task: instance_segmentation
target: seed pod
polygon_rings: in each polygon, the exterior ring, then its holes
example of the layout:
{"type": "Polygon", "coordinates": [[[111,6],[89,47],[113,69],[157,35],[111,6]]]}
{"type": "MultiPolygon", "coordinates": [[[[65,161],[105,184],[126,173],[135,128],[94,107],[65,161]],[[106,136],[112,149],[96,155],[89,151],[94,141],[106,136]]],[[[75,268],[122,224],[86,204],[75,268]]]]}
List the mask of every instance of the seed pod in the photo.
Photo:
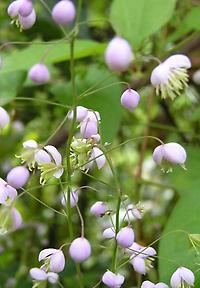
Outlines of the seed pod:
{"type": "Polygon", "coordinates": [[[74,5],[71,1],[67,0],[62,0],[56,4],[53,8],[52,13],[52,17],[55,22],[60,25],[66,25],[74,20],[76,12],[76,10],[74,5]]]}
{"type": "Polygon", "coordinates": [[[71,257],[74,261],[78,263],[83,262],[89,258],[91,254],[91,246],[89,242],[86,238],[82,237],[78,238],[77,238],[74,240],[72,242],[69,249],[69,253],[71,257]]]}
{"type": "Polygon", "coordinates": [[[34,83],[39,84],[43,84],[47,83],[50,79],[50,75],[47,66],[42,63],[38,63],[31,67],[31,68],[28,73],[28,78],[34,82],[34,83]]]}

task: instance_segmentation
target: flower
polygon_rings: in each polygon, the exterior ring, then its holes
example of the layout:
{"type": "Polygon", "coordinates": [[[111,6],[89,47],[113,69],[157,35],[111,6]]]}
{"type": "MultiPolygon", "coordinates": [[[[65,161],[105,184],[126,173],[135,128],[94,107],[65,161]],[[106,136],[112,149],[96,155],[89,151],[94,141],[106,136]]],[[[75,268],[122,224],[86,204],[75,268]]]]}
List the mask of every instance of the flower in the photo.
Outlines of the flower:
{"type": "Polygon", "coordinates": [[[106,158],[102,151],[102,150],[97,147],[93,147],[93,150],[92,148],[91,153],[89,159],[90,162],[87,164],[87,168],[89,169],[92,168],[92,167],[94,163],[98,166],[97,167],[99,170],[102,169],[106,162],[106,158]]]}
{"type": "Polygon", "coordinates": [[[46,271],[50,271],[56,273],[58,273],[64,270],[65,264],[65,258],[63,253],[60,249],[48,248],[47,249],[43,249],[39,254],[38,261],[44,261],[44,266],[46,267],[46,271]]]}
{"type": "Polygon", "coordinates": [[[2,128],[4,128],[9,124],[10,120],[9,114],[7,112],[3,107],[0,107],[0,128],[4,129],[2,128]]]}
{"type": "Polygon", "coordinates": [[[75,239],[74,239],[71,244],[69,249],[69,253],[71,257],[74,261],[78,263],[83,262],[89,258],[91,254],[91,246],[89,242],[86,238],[82,237],[80,237],[75,239]]]}
{"type": "Polygon", "coordinates": [[[73,2],[72,2],[68,0],[60,0],[53,8],[52,13],[52,17],[55,22],[60,25],[65,25],[73,21],[75,17],[76,13],[76,10],[74,5],[73,2]]]}
{"type": "Polygon", "coordinates": [[[38,64],[33,65],[30,69],[28,73],[28,78],[34,82],[35,83],[41,85],[39,84],[44,84],[48,82],[50,80],[50,76],[49,71],[47,67],[47,66],[42,63],[38,63],[38,64]]]}
{"type": "MultiPolygon", "coordinates": [[[[71,189],[73,190],[70,193],[70,206],[71,208],[75,207],[78,202],[79,198],[79,190],[75,189],[71,189]]],[[[63,206],[66,206],[67,204],[67,191],[63,193],[66,194],[62,196],[61,202],[63,206]]]]}
{"type": "Polygon", "coordinates": [[[172,288],[177,288],[185,286],[193,286],[194,284],[195,278],[193,272],[187,268],[183,267],[180,267],[173,273],[171,277],[170,284],[172,288]]]}
{"type": "Polygon", "coordinates": [[[102,278],[102,282],[107,286],[111,288],[120,288],[122,284],[123,284],[125,279],[124,276],[120,275],[121,274],[116,274],[108,270],[108,271],[103,274],[102,278]]]}
{"type": "MultiPolygon", "coordinates": [[[[82,106],[77,106],[76,109],[76,121],[79,122],[83,121],[85,117],[86,117],[88,113],[88,109],[82,106]]],[[[68,119],[72,120],[73,119],[74,111],[72,110],[71,109],[68,113],[68,119]]]]}
{"type": "Polygon", "coordinates": [[[92,214],[98,217],[99,215],[100,217],[104,215],[106,210],[106,205],[105,203],[101,201],[99,201],[95,202],[91,207],[90,210],[91,214],[92,214]]]}
{"type": "Polygon", "coordinates": [[[163,167],[163,170],[165,170],[164,168],[165,166],[169,169],[167,169],[167,172],[171,171],[171,167],[169,168],[168,168],[170,165],[177,165],[175,164],[181,165],[184,169],[184,164],[186,160],[187,156],[185,149],[179,144],[177,143],[172,142],[170,143],[162,144],[158,146],[154,149],[153,155],[153,159],[155,163],[163,167]]]}
{"type": "Polygon", "coordinates": [[[116,238],[117,242],[121,247],[126,248],[130,247],[133,243],[134,242],[134,238],[135,238],[133,229],[129,226],[122,228],[117,234],[116,238]]]}
{"type": "Polygon", "coordinates": [[[109,42],[105,53],[105,59],[106,63],[111,70],[116,71],[123,71],[127,69],[132,61],[134,57],[131,47],[127,40],[124,39],[118,36],[116,36],[109,42]]]}
{"type": "Polygon", "coordinates": [[[20,5],[19,8],[18,12],[21,16],[25,17],[29,16],[32,13],[33,9],[32,1],[30,0],[22,0],[20,5]]]}
{"type": "Polygon", "coordinates": [[[22,164],[25,163],[28,165],[30,171],[35,168],[35,156],[36,152],[40,149],[38,143],[34,140],[31,139],[24,142],[23,141],[23,146],[24,150],[21,155],[15,157],[22,159],[22,164]]]}
{"type": "Polygon", "coordinates": [[[141,288],[168,288],[168,285],[164,284],[166,283],[160,282],[156,284],[153,283],[153,282],[146,280],[148,281],[144,281],[141,286],[141,288]]]}
{"type": "Polygon", "coordinates": [[[28,180],[30,175],[30,174],[27,168],[23,166],[17,166],[12,169],[11,169],[7,175],[7,180],[8,184],[17,189],[24,186],[28,180]]]}
{"type": "Polygon", "coordinates": [[[9,199],[11,202],[17,197],[17,193],[16,189],[9,185],[7,182],[0,178],[0,204],[6,204],[8,201],[9,199]]]}
{"type": "Polygon", "coordinates": [[[42,171],[40,179],[40,183],[43,185],[46,181],[52,177],[59,178],[62,176],[64,169],[63,171],[62,162],[62,157],[61,155],[55,147],[51,145],[46,145],[48,146],[44,146],[44,148],[37,151],[36,150],[35,156],[35,160],[38,164],[39,167],[38,168],[42,171]]]}
{"type": "Polygon", "coordinates": [[[164,62],[160,64],[153,70],[151,75],[151,79],[150,79],[152,84],[156,89],[156,95],[161,94],[161,97],[165,99],[165,98],[170,97],[173,101],[176,96],[179,96],[184,88],[187,87],[188,78],[187,69],[191,68],[191,63],[190,59],[186,56],[184,55],[178,54],[168,57],[164,62]]]}
{"type": "Polygon", "coordinates": [[[140,95],[137,93],[138,92],[130,88],[126,90],[125,90],[121,97],[121,102],[122,106],[123,106],[129,110],[132,111],[137,107],[140,100],[140,95]]]}
{"type": "Polygon", "coordinates": [[[41,281],[46,281],[46,279],[49,283],[53,284],[57,283],[59,277],[57,273],[51,272],[46,272],[43,270],[39,268],[34,268],[30,269],[29,273],[32,279],[36,281],[43,282],[41,281]]]}
{"type": "Polygon", "coordinates": [[[130,261],[135,271],[141,274],[144,274],[144,276],[151,267],[152,269],[152,260],[154,259],[151,257],[156,255],[156,252],[154,248],[150,247],[146,247],[142,246],[135,242],[131,246],[126,249],[126,253],[131,254],[130,259],[130,261]]]}
{"type": "Polygon", "coordinates": [[[10,206],[4,205],[3,204],[0,208],[0,235],[7,234],[5,233],[10,232],[16,230],[21,227],[22,222],[22,218],[20,212],[15,208],[10,206]]]}
{"type": "Polygon", "coordinates": [[[113,227],[108,227],[110,228],[106,228],[103,232],[103,237],[107,239],[111,239],[115,237],[115,231],[113,227]]]}

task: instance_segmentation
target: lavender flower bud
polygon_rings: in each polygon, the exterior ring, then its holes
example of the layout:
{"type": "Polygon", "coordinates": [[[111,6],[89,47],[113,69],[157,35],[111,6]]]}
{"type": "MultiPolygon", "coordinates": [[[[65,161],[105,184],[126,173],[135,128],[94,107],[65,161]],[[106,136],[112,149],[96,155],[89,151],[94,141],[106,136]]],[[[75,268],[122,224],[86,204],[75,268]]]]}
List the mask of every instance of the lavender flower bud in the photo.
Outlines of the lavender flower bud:
{"type": "Polygon", "coordinates": [[[5,127],[9,124],[10,120],[9,114],[7,112],[4,108],[0,107],[0,128],[4,128],[5,127]]]}
{"type": "Polygon", "coordinates": [[[122,94],[121,98],[121,102],[122,106],[123,106],[129,110],[131,111],[138,106],[139,100],[140,100],[140,96],[135,90],[128,88],[130,89],[128,89],[122,94]]]}
{"type": "Polygon", "coordinates": [[[193,272],[187,268],[183,267],[180,267],[175,271],[171,277],[170,284],[172,288],[179,288],[183,286],[193,286],[194,284],[195,278],[193,272]]]}
{"type": "Polygon", "coordinates": [[[16,208],[12,208],[11,210],[12,224],[12,228],[13,230],[17,230],[19,227],[20,229],[20,227],[22,223],[22,217],[20,213],[16,208]]]}
{"type": "Polygon", "coordinates": [[[32,13],[33,9],[32,1],[30,0],[22,0],[21,4],[19,8],[18,12],[22,17],[26,17],[30,15],[32,13]]]}
{"type": "MultiPolygon", "coordinates": [[[[88,109],[82,106],[77,106],[76,109],[76,121],[79,122],[83,121],[85,117],[86,117],[88,113],[88,109]]],[[[72,109],[71,111],[69,111],[68,115],[68,119],[72,120],[73,118],[73,116],[74,114],[72,109]]]]}
{"type": "Polygon", "coordinates": [[[34,268],[30,269],[29,273],[32,279],[38,281],[43,281],[47,280],[47,274],[44,270],[37,268],[34,268]]]}
{"type": "Polygon", "coordinates": [[[102,169],[106,162],[106,158],[102,151],[97,147],[93,147],[92,151],[91,152],[90,159],[88,160],[92,160],[92,159],[94,160],[90,162],[92,163],[88,163],[89,165],[89,169],[91,165],[92,166],[93,163],[96,163],[98,169],[102,169]]]}
{"type": "Polygon", "coordinates": [[[26,17],[19,15],[19,22],[21,26],[21,27],[23,30],[27,30],[29,29],[35,24],[36,20],[36,14],[34,9],[32,9],[32,12],[27,16],[26,17]]]}
{"type": "Polygon", "coordinates": [[[87,138],[85,139],[91,138],[91,136],[97,134],[98,132],[98,125],[96,121],[91,121],[85,120],[81,122],[80,132],[83,138],[87,138]]]}
{"type": "MultiPolygon", "coordinates": [[[[71,208],[75,207],[78,202],[79,198],[79,191],[76,189],[75,189],[71,191],[70,196],[70,206],[71,208]]],[[[67,191],[63,193],[65,193],[65,196],[62,197],[61,202],[63,206],[67,206],[67,191]]]]}
{"type": "Polygon", "coordinates": [[[107,239],[111,239],[115,237],[115,232],[113,227],[112,227],[105,229],[103,232],[103,237],[107,239]]]}
{"type": "Polygon", "coordinates": [[[56,284],[58,281],[59,277],[57,273],[52,272],[48,272],[47,274],[47,278],[48,282],[52,284],[56,284]]]}
{"type": "Polygon", "coordinates": [[[116,241],[117,239],[117,242],[121,247],[126,248],[130,247],[133,243],[134,241],[134,232],[132,228],[128,226],[123,228],[117,233],[116,241]]]}
{"type": "Polygon", "coordinates": [[[124,276],[120,275],[121,274],[116,274],[108,270],[108,271],[103,274],[102,281],[105,285],[111,288],[120,288],[122,284],[123,284],[125,279],[124,276]]]}
{"type": "Polygon", "coordinates": [[[86,238],[82,237],[78,238],[77,238],[74,240],[72,242],[69,249],[69,253],[71,257],[74,261],[78,263],[83,262],[89,258],[91,254],[91,246],[89,242],[86,238]]]}
{"type": "Polygon", "coordinates": [[[7,180],[8,184],[17,189],[24,186],[28,180],[30,174],[27,168],[23,166],[17,166],[10,170],[10,171],[7,176],[7,180]]]}
{"type": "Polygon", "coordinates": [[[76,12],[75,6],[74,6],[73,2],[72,2],[68,0],[60,0],[53,8],[52,13],[52,17],[55,22],[60,25],[66,25],[74,20],[76,12]]]}
{"type": "Polygon", "coordinates": [[[192,79],[195,84],[200,85],[200,69],[199,69],[196,71],[195,72],[193,75],[192,79]]]}
{"type": "Polygon", "coordinates": [[[39,84],[43,84],[47,83],[50,79],[50,75],[47,66],[42,63],[38,63],[31,67],[31,68],[28,73],[28,78],[34,82],[34,83],[39,84]]]}
{"type": "Polygon", "coordinates": [[[49,249],[43,249],[40,253],[38,258],[39,262],[43,260],[48,262],[49,263],[49,267],[51,272],[58,273],[64,270],[65,264],[65,258],[63,253],[61,250],[52,248],[47,248],[49,249]]]}
{"type": "Polygon", "coordinates": [[[105,55],[105,59],[106,63],[111,70],[116,71],[122,71],[127,69],[133,59],[133,53],[130,44],[124,39],[120,37],[114,37],[109,43],[106,50],[105,55]]]}
{"type": "Polygon", "coordinates": [[[106,204],[101,201],[98,201],[92,205],[90,209],[91,214],[95,215],[96,216],[100,216],[100,217],[104,215],[106,210],[106,204]]]}
{"type": "Polygon", "coordinates": [[[21,5],[21,0],[17,0],[15,1],[14,1],[8,6],[7,11],[8,15],[12,18],[14,18],[18,16],[18,12],[21,5]]]}

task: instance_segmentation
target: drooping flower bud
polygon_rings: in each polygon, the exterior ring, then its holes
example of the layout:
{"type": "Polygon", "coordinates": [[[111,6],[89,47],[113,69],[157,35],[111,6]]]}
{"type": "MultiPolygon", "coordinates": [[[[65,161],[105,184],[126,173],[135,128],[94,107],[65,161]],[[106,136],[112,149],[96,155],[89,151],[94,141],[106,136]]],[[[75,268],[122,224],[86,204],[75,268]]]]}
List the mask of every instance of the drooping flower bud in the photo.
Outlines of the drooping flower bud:
{"type": "Polygon", "coordinates": [[[106,210],[106,205],[105,203],[101,201],[98,201],[92,205],[90,209],[91,214],[92,214],[99,217],[100,215],[100,217],[104,215],[106,210]]]}
{"type": "MultiPolygon", "coordinates": [[[[76,109],[76,121],[79,122],[83,121],[85,117],[86,117],[88,113],[88,109],[82,106],[77,106],[76,109]]],[[[73,118],[73,116],[74,114],[72,109],[71,111],[69,111],[68,115],[68,119],[72,120],[73,118]]]]}
{"type": "Polygon", "coordinates": [[[108,271],[103,274],[102,281],[105,285],[111,288],[120,288],[122,284],[123,284],[125,279],[124,276],[120,275],[121,274],[116,274],[108,270],[108,271]]]}
{"type": "MultiPolygon", "coordinates": [[[[59,277],[57,273],[52,272],[48,272],[47,274],[47,278],[48,282],[52,284],[56,284],[58,281],[59,277]]],[[[164,286],[163,288],[165,288],[164,286]]]]}
{"type": "Polygon", "coordinates": [[[178,54],[172,56],[168,58],[162,63],[157,66],[152,72],[151,77],[151,81],[152,85],[156,88],[156,94],[161,94],[161,97],[165,99],[165,98],[170,97],[173,101],[176,96],[179,96],[184,89],[187,85],[188,79],[187,69],[191,68],[191,63],[190,59],[186,56],[184,55],[178,54]]]}
{"type": "Polygon", "coordinates": [[[102,150],[97,147],[93,147],[89,160],[91,160],[88,164],[87,166],[89,170],[93,165],[94,163],[98,166],[97,167],[99,170],[102,169],[106,162],[106,158],[102,151],[102,150]]]}
{"type": "Polygon", "coordinates": [[[194,285],[195,278],[193,272],[187,268],[183,267],[180,267],[173,273],[171,277],[170,284],[172,288],[179,288],[183,286],[188,286],[186,287],[194,286],[194,285]]]}
{"type": "Polygon", "coordinates": [[[106,63],[111,70],[116,71],[122,71],[126,70],[129,66],[134,57],[133,58],[133,53],[130,44],[126,40],[122,38],[117,36],[118,37],[114,37],[109,43],[106,50],[105,55],[105,59],[106,63]]]}
{"type": "Polygon", "coordinates": [[[109,227],[111,228],[106,228],[103,232],[103,237],[107,239],[111,239],[115,237],[115,231],[113,227],[109,227]]]}
{"type": "MultiPolygon", "coordinates": [[[[178,143],[170,142],[172,143],[168,143],[161,145],[157,146],[154,150],[153,155],[153,159],[155,163],[162,166],[164,170],[165,165],[166,166],[173,165],[179,165],[183,166],[186,160],[187,156],[185,149],[179,144],[178,143]]],[[[170,169],[169,166],[167,171],[171,171],[171,167],[170,169]]]]}
{"type": "Polygon", "coordinates": [[[134,237],[134,232],[132,228],[128,226],[123,228],[117,233],[116,241],[117,239],[117,242],[121,247],[126,248],[130,247],[133,244],[135,236],[134,237]]]}
{"type": "Polygon", "coordinates": [[[200,69],[198,69],[198,71],[197,69],[193,75],[192,79],[195,84],[200,85],[200,69]]]}
{"type": "Polygon", "coordinates": [[[28,73],[28,78],[34,82],[35,83],[41,85],[39,84],[44,84],[48,82],[50,80],[50,76],[49,71],[47,67],[47,66],[42,63],[38,63],[31,67],[28,73]]]}
{"type": "Polygon", "coordinates": [[[0,128],[2,128],[2,129],[8,125],[10,121],[10,119],[9,115],[5,109],[1,107],[0,108],[0,128]]]}
{"type": "Polygon", "coordinates": [[[52,13],[52,17],[55,22],[60,25],[66,25],[74,20],[76,14],[76,10],[74,5],[72,1],[68,0],[60,0],[53,8],[52,13]]]}
{"type": "Polygon", "coordinates": [[[7,11],[8,15],[12,18],[14,18],[18,16],[19,9],[21,5],[21,0],[17,0],[15,1],[14,1],[8,6],[7,11]]]}
{"type": "Polygon", "coordinates": [[[16,189],[9,185],[7,182],[0,178],[0,204],[5,204],[9,201],[11,202],[17,197],[17,193],[16,189]]]}
{"type": "MultiPolygon", "coordinates": [[[[70,206],[71,208],[75,207],[78,202],[79,198],[79,190],[75,189],[73,189],[70,194],[70,206]]],[[[62,196],[61,202],[63,206],[67,206],[67,191],[63,193],[65,193],[65,196],[62,196]]]]}
{"type": "Polygon", "coordinates": [[[95,121],[85,120],[81,122],[80,131],[81,134],[83,138],[87,138],[85,139],[91,138],[91,136],[96,135],[98,132],[98,123],[95,121]]]}
{"type": "Polygon", "coordinates": [[[59,249],[49,248],[42,250],[39,254],[38,261],[44,261],[45,263],[48,267],[51,272],[58,273],[64,270],[65,264],[65,258],[63,252],[59,249]]]}
{"type": "Polygon", "coordinates": [[[148,281],[144,281],[141,286],[141,288],[168,288],[168,285],[164,284],[166,283],[160,282],[156,284],[153,283],[153,282],[146,280],[148,281]]]}
{"type": "Polygon", "coordinates": [[[35,23],[36,21],[36,14],[34,9],[32,9],[32,12],[27,16],[26,17],[22,16],[19,13],[19,21],[21,28],[21,29],[26,30],[30,29],[35,23]]]}
{"type": "Polygon", "coordinates": [[[30,269],[29,273],[32,279],[38,281],[43,281],[47,280],[47,274],[44,270],[37,268],[34,268],[30,269]]]}
{"type": "Polygon", "coordinates": [[[30,0],[22,0],[18,12],[22,17],[26,17],[30,15],[32,12],[33,8],[32,1],[30,0]]]}
{"type": "Polygon", "coordinates": [[[71,257],[74,261],[78,263],[83,262],[89,258],[91,254],[91,246],[89,242],[86,238],[82,237],[78,238],[77,238],[74,240],[72,242],[69,249],[69,253],[71,257]]]}
{"type": "Polygon", "coordinates": [[[7,176],[7,180],[8,184],[17,189],[24,186],[28,180],[30,175],[30,174],[27,168],[23,166],[17,166],[10,170],[7,176]]]}
{"type": "Polygon", "coordinates": [[[140,100],[140,96],[135,90],[128,88],[130,89],[128,89],[122,94],[121,98],[121,102],[122,106],[123,106],[129,110],[132,111],[137,107],[140,100]]]}

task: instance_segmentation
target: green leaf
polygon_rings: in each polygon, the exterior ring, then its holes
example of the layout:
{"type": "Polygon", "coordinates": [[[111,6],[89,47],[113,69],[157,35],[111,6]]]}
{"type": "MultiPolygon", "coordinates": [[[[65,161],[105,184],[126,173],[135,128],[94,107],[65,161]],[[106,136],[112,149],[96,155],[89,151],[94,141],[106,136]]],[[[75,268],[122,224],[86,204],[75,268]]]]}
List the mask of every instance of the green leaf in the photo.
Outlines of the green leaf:
{"type": "MultiPolygon", "coordinates": [[[[0,75],[4,73],[21,70],[27,70],[33,65],[41,61],[41,60],[45,55],[45,63],[48,64],[62,62],[70,59],[70,48],[69,43],[65,42],[57,42],[53,43],[41,44],[32,43],[29,47],[22,50],[16,50],[9,54],[10,55],[5,55],[4,60],[4,64],[3,68],[0,72],[0,75]]],[[[105,48],[105,44],[104,44],[89,40],[77,40],[75,43],[75,48],[74,55],[76,59],[102,54],[105,48]]]]}
{"type": "Polygon", "coordinates": [[[13,98],[16,97],[18,92],[25,80],[26,76],[27,75],[23,72],[13,72],[8,74],[2,75],[0,75],[0,86],[1,88],[0,105],[2,105],[6,104],[7,98],[8,100],[13,98]],[[1,97],[4,99],[3,101],[1,98],[1,97]],[[5,100],[6,97],[6,101],[5,100]]]}
{"type": "MultiPolygon", "coordinates": [[[[196,254],[200,252],[197,246],[196,251],[192,245],[187,234],[200,234],[200,220],[199,216],[200,208],[200,193],[196,191],[191,194],[187,197],[181,198],[175,207],[172,213],[164,230],[163,235],[167,235],[165,237],[161,238],[160,242],[159,253],[159,267],[160,281],[169,282],[171,275],[179,266],[184,266],[192,270],[193,272],[199,268],[200,257],[196,254]],[[187,233],[185,233],[182,231],[186,231],[187,233]]],[[[200,274],[196,272],[196,288],[200,283],[200,274]]]]}
{"type": "Polygon", "coordinates": [[[168,174],[168,175],[170,182],[176,189],[181,196],[187,196],[199,191],[200,183],[199,170],[200,172],[200,149],[197,147],[188,146],[190,147],[186,147],[187,157],[186,165],[187,171],[184,171],[178,167],[174,168],[172,173],[168,174]]]}
{"type": "Polygon", "coordinates": [[[116,33],[130,41],[132,43],[134,50],[137,50],[145,39],[153,34],[158,31],[169,21],[173,13],[176,4],[176,0],[138,0],[114,0],[111,9],[110,20],[116,33]]]}
{"type": "Polygon", "coordinates": [[[170,40],[173,41],[177,39],[185,34],[186,34],[192,31],[199,31],[200,29],[200,7],[196,7],[194,8],[188,12],[176,31],[171,35],[170,40]]]}

